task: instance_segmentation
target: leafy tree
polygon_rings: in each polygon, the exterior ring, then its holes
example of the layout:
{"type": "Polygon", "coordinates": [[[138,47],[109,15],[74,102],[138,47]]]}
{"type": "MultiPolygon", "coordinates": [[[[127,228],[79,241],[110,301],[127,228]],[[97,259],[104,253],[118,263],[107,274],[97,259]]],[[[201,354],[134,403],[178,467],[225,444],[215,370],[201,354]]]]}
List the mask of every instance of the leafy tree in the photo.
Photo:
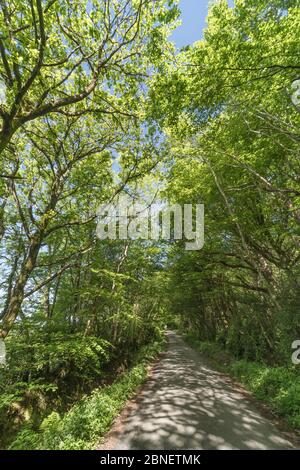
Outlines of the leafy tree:
{"type": "Polygon", "coordinates": [[[203,202],[206,207],[206,242],[204,250],[198,254],[188,254],[179,246],[172,263],[171,277],[173,288],[177,293],[172,304],[176,312],[183,312],[185,325],[191,328],[196,325],[204,339],[225,341],[238,355],[247,355],[252,358],[269,358],[284,350],[277,345],[283,340],[282,327],[292,318],[293,328],[283,328],[290,339],[299,331],[296,308],[287,316],[282,297],[291,296],[290,283],[298,290],[299,185],[299,110],[292,97],[293,84],[299,74],[299,57],[297,45],[299,41],[299,10],[296,2],[235,1],[235,8],[229,8],[226,1],[215,2],[210,11],[204,38],[182,52],[178,60],[179,68],[171,70],[167,77],[157,77],[153,93],[160,93],[159,106],[150,108],[163,129],[170,135],[175,163],[171,171],[169,195],[171,200],[179,202],[203,202]],[[171,90],[165,98],[165,88],[171,90]]]}

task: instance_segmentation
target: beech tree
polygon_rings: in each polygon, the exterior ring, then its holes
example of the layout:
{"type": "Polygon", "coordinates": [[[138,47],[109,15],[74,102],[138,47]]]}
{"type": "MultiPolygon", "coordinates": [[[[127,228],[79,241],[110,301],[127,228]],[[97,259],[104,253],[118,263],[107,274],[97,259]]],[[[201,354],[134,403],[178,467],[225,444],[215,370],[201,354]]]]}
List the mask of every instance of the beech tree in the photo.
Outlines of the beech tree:
{"type": "Polygon", "coordinates": [[[82,226],[95,227],[97,205],[105,198],[112,198],[131,180],[152,170],[159,157],[154,141],[156,135],[145,134],[144,109],[146,83],[159,65],[160,56],[172,54],[173,46],[166,41],[170,25],[176,17],[177,10],[173,2],[131,1],[119,1],[103,0],[90,2],[82,1],[68,2],[36,0],[29,2],[1,3],[3,22],[0,40],[1,63],[0,74],[1,98],[0,113],[2,121],[0,133],[1,171],[1,234],[4,260],[11,250],[12,262],[3,268],[7,278],[3,281],[2,324],[1,336],[5,338],[21,310],[23,300],[43,288],[73,266],[74,260],[93,243],[94,236],[89,231],[90,241],[84,236],[72,255],[61,254],[61,263],[57,261],[57,270],[32,286],[32,276],[37,265],[40,253],[49,248],[49,240],[60,239],[67,250],[70,232],[82,226]],[[118,181],[110,166],[118,156],[120,167],[118,181]],[[29,282],[31,287],[26,291],[29,282]]]}

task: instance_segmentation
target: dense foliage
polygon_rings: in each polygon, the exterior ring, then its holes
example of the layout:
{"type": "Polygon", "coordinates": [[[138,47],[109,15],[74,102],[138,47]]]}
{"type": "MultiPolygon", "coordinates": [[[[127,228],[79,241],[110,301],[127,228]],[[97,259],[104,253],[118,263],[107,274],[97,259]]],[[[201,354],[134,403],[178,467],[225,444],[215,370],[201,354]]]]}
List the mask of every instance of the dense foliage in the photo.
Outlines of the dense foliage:
{"type": "Polygon", "coordinates": [[[143,347],[135,358],[135,362],[131,368],[120,376],[112,385],[95,389],[89,397],[82,400],[71,408],[67,413],[60,415],[56,412],[53,412],[43,420],[38,429],[35,430],[30,427],[24,427],[17,436],[10,446],[12,450],[28,449],[75,450],[89,449],[100,443],[100,439],[109,429],[113,420],[121,410],[125,403],[135,392],[138,386],[142,384],[147,375],[147,369],[149,361],[153,360],[160,351],[162,346],[162,341],[157,341],[148,346],[143,347]]]}
{"type": "Polygon", "coordinates": [[[158,163],[164,156],[164,147],[159,148],[156,126],[148,126],[146,119],[147,87],[153,76],[166,68],[160,57],[172,57],[174,46],[166,41],[178,13],[174,1],[125,0],[57,1],[35,0],[31,2],[17,0],[11,2],[1,1],[0,64],[0,259],[1,265],[0,338],[5,339],[7,354],[7,366],[0,368],[0,425],[1,445],[7,446],[23,423],[37,430],[44,417],[53,411],[62,412],[95,387],[109,383],[131,364],[141,347],[160,338],[164,323],[160,284],[161,261],[158,248],[139,241],[121,240],[99,240],[96,236],[97,211],[100,204],[114,201],[120,193],[134,191],[139,178],[153,173],[158,163]]]}
{"type": "Polygon", "coordinates": [[[299,373],[297,367],[283,374],[285,364],[291,365],[291,342],[300,338],[299,239],[299,169],[299,73],[300,13],[298,0],[236,0],[234,9],[224,0],[212,2],[203,39],[178,52],[169,37],[177,22],[179,12],[176,0],[14,0],[0,4],[0,337],[7,349],[7,365],[0,368],[0,446],[16,448],[90,448],[107,429],[115,415],[145,376],[145,364],[140,355],[152,342],[160,342],[165,324],[195,333],[200,340],[216,343],[242,361],[234,365],[233,374],[247,382],[252,390],[264,396],[275,381],[273,397],[282,413],[289,406],[294,406],[293,424],[299,424],[299,373]],[[186,251],[184,241],[99,240],[96,235],[98,205],[115,201],[123,193],[135,200],[149,190],[173,203],[205,204],[205,245],[201,251],[186,251]],[[286,396],[281,386],[281,378],[290,385],[286,396]],[[244,361],[260,361],[257,366],[244,361]]]}
{"type": "Polygon", "coordinates": [[[198,336],[193,333],[189,333],[186,337],[186,341],[203,355],[213,362],[214,366],[230,375],[244,385],[257,399],[267,403],[269,407],[276,416],[284,417],[286,422],[292,427],[299,429],[300,425],[300,376],[296,365],[282,366],[273,366],[267,365],[261,362],[253,362],[243,359],[237,360],[231,354],[226,351],[218,344],[199,340],[198,336]]]}
{"type": "Polygon", "coordinates": [[[182,203],[191,202],[205,204],[205,246],[201,252],[186,252],[183,245],[174,247],[170,256],[170,288],[173,313],[181,316],[186,328],[198,331],[202,340],[217,341],[229,348],[236,356],[252,360],[291,361],[291,343],[300,336],[299,241],[300,201],[299,180],[299,101],[294,87],[299,77],[299,6],[297,1],[236,0],[234,8],[229,8],[226,1],[217,2],[211,9],[203,39],[180,54],[180,66],[173,70],[167,78],[158,77],[154,94],[160,92],[160,108],[155,111],[170,140],[174,161],[169,174],[169,197],[174,201],[182,203]]]}

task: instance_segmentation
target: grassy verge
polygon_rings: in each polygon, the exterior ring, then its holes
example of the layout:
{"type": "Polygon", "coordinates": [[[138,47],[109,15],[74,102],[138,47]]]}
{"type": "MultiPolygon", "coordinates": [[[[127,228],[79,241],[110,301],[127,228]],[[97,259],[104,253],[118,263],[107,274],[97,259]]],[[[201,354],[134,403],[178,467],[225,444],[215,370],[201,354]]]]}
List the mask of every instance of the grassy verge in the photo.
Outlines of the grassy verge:
{"type": "Polygon", "coordinates": [[[16,450],[42,449],[44,450],[73,450],[92,449],[102,436],[109,430],[114,419],[120,412],[128,399],[132,397],[136,392],[139,386],[143,383],[147,376],[148,365],[159,353],[162,350],[164,342],[159,341],[140,349],[133,366],[125,372],[111,385],[94,390],[90,396],[84,398],[76,404],[66,413],[61,416],[55,412],[51,413],[42,423],[38,432],[35,431],[28,427],[21,430],[12,444],[9,449],[16,450]]]}
{"type": "Polygon", "coordinates": [[[271,367],[265,364],[243,360],[237,360],[217,344],[213,343],[199,341],[195,336],[190,334],[185,337],[187,342],[205,356],[212,359],[216,368],[231,375],[246,387],[258,399],[268,404],[274,413],[283,418],[296,430],[300,431],[300,367],[291,365],[271,367]]]}

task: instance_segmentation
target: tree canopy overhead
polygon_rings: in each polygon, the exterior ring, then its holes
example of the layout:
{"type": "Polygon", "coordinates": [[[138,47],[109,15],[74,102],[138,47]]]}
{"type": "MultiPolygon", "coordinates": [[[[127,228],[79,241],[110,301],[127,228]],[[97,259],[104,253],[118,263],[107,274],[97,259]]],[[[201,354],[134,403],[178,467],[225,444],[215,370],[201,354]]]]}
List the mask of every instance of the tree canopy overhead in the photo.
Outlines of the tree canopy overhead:
{"type": "Polygon", "coordinates": [[[143,348],[162,340],[165,324],[196,335],[198,339],[216,343],[239,359],[289,366],[292,341],[299,337],[299,223],[300,219],[299,100],[297,85],[300,79],[300,19],[299,0],[236,0],[232,9],[225,0],[212,2],[202,39],[178,52],[169,37],[180,16],[177,0],[1,0],[0,7],[0,337],[6,346],[8,367],[0,369],[0,423],[3,446],[36,446],[35,436],[59,422],[58,412],[63,413],[84,394],[110,382],[132,364],[143,348]],[[133,200],[152,192],[156,195],[148,204],[157,204],[160,196],[172,204],[205,204],[205,244],[201,251],[186,251],[184,240],[99,240],[96,235],[98,205],[115,201],[118,195],[129,195],[133,200]]]}

